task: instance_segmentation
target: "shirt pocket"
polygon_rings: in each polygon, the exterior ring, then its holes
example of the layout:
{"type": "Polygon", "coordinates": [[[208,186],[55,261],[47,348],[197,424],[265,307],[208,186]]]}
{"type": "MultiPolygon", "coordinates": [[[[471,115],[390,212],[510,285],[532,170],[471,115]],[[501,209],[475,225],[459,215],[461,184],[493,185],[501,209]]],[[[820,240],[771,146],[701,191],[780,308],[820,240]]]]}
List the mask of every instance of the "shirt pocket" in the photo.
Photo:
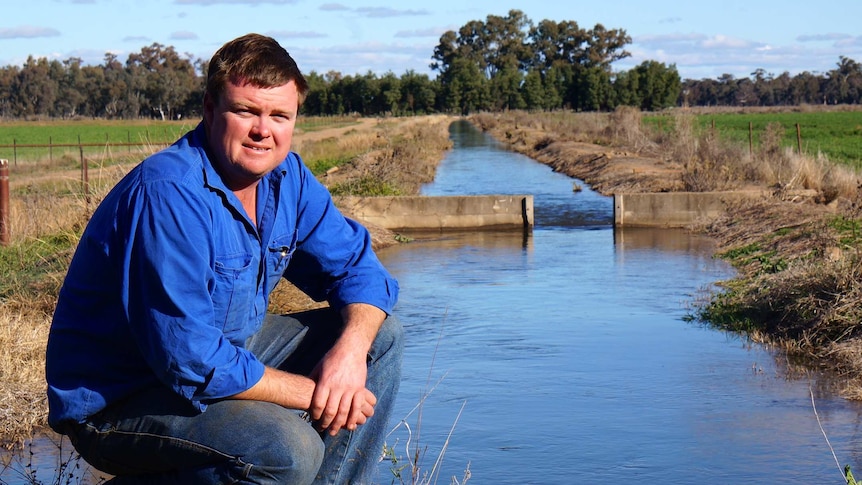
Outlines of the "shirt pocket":
{"type": "Polygon", "coordinates": [[[236,333],[242,334],[247,325],[253,320],[251,312],[254,302],[257,271],[253,257],[248,253],[242,254],[223,255],[215,261],[215,286],[213,290],[213,297],[214,321],[216,326],[222,328],[224,334],[230,338],[236,333]]]}
{"type": "Polygon", "coordinates": [[[291,236],[285,236],[275,239],[268,245],[266,257],[267,294],[273,290],[280,280],[290,261],[296,249],[296,238],[295,234],[291,236]]]}

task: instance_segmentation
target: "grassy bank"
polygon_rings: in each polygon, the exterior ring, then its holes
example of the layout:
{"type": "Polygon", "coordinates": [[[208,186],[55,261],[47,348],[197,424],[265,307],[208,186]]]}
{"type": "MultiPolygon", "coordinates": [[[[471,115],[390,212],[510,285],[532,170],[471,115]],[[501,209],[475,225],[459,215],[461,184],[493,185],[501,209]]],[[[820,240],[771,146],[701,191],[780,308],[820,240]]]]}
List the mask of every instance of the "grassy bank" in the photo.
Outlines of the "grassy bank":
{"type": "Polygon", "coordinates": [[[789,357],[832,372],[841,378],[843,396],[862,400],[862,305],[862,257],[862,195],[859,190],[860,178],[851,164],[831,160],[822,153],[816,156],[797,153],[765,118],[755,148],[721,135],[708,124],[700,123],[691,112],[679,111],[665,116],[665,126],[644,123],[642,114],[628,109],[605,115],[568,113],[536,114],[514,112],[474,116],[472,121],[516,150],[586,182],[604,194],[619,192],[704,191],[758,187],[772,189],[772,196],[740,204],[718,220],[704,221],[691,229],[711,235],[718,245],[718,255],[735,265],[737,276],[723,284],[725,290],[712,296],[695,310],[693,317],[784,349],[789,357]]]}
{"type": "MultiPolygon", "coordinates": [[[[11,244],[0,247],[0,384],[0,428],[5,447],[19,446],[45,423],[47,408],[44,377],[44,352],[48,330],[57,295],[72,254],[90,214],[102,197],[145,153],[117,155],[104,153],[86,157],[90,170],[86,194],[80,178],[80,166],[42,165],[38,171],[11,167],[10,228],[11,244]]],[[[448,134],[449,119],[444,117],[375,120],[331,119],[330,125],[320,118],[300,128],[294,140],[294,147],[327,186],[344,194],[364,195],[366,190],[391,194],[416,192],[421,183],[430,180],[437,164],[451,146],[448,134]],[[401,167],[409,163],[409,170],[396,169],[401,167]]],[[[315,304],[289,285],[278,286],[272,300],[273,311],[288,311],[306,308],[315,304]]],[[[387,231],[370,227],[376,246],[398,243],[387,231]]]]}

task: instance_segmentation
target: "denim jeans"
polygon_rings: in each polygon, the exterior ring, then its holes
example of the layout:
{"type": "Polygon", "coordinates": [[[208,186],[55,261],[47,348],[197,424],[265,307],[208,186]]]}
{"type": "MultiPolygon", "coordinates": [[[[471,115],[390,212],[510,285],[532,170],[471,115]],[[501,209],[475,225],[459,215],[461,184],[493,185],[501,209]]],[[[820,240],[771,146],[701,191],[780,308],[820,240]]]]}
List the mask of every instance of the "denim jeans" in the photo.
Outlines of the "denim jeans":
{"type": "MultiPolygon", "coordinates": [[[[403,331],[398,320],[390,316],[384,323],[369,352],[367,387],[378,399],[374,415],[354,431],[341,430],[336,436],[317,433],[304,411],[287,409],[272,403],[242,400],[223,400],[211,403],[202,414],[168,388],[155,388],[110,406],[81,424],[70,424],[65,431],[81,456],[95,468],[117,476],[109,483],[122,484],[365,484],[373,482],[400,380],[403,348],[403,331]]],[[[268,315],[262,329],[247,341],[246,345],[264,364],[307,376],[340,334],[341,317],[329,308],[284,316],[268,315]]]]}

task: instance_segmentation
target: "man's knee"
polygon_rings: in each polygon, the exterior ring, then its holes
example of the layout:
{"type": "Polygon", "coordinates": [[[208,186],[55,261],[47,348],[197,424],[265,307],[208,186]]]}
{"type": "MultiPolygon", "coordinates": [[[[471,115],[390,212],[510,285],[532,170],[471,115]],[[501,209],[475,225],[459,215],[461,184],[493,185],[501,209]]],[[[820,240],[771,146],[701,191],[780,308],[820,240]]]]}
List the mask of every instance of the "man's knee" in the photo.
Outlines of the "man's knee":
{"type": "MultiPolygon", "coordinates": [[[[271,477],[275,483],[311,483],[317,474],[323,460],[324,452],[324,444],[317,431],[308,423],[291,411],[286,411],[287,419],[276,419],[267,427],[260,427],[259,434],[254,443],[249,443],[249,450],[243,461],[250,465],[248,478],[271,477]]],[[[268,483],[265,479],[260,483],[268,483]]]]}
{"type": "Polygon", "coordinates": [[[400,322],[393,314],[385,319],[378,332],[370,352],[370,358],[375,361],[385,354],[397,358],[399,362],[403,353],[404,343],[404,331],[400,322]]]}

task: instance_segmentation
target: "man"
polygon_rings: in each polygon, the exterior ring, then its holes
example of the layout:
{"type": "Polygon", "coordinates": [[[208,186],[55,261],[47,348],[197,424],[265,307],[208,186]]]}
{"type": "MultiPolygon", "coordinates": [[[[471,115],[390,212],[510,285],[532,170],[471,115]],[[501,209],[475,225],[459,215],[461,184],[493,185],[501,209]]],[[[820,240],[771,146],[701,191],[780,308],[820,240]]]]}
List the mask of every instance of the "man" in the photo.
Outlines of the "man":
{"type": "Polygon", "coordinates": [[[390,317],[399,287],[373,253],[367,230],[338,213],[328,193],[289,148],[297,115],[309,87],[290,55],[272,39],[251,33],[223,45],[209,63],[202,124],[168,148],[142,161],[105,197],[83,233],[59,297],[47,347],[49,425],[69,437],[79,454],[96,468],[116,476],[117,483],[215,484],[220,483],[290,484],[311,483],[367,483],[382,449],[387,423],[400,379],[402,327],[390,317]],[[328,300],[329,308],[288,316],[267,315],[269,293],[283,276],[317,300],[328,300]]]}

